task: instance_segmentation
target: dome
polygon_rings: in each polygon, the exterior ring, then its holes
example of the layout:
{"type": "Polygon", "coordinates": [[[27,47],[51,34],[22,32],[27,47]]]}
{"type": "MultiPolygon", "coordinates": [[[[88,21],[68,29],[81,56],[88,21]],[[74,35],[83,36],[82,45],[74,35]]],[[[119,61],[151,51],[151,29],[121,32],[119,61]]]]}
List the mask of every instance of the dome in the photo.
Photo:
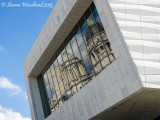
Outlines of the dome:
{"type": "Polygon", "coordinates": [[[104,29],[102,23],[97,23],[97,26],[96,24],[92,24],[88,26],[89,30],[88,28],[85,33],[87,44],[88,42],[89,39],[90,41],[91,37],[92,36],[93,36],[102,31],[104,31],[104,29]],[[99,29],[99,31],[97,30],[99,29]],[[91,34],[91,36],[89,35],[91,34]],[[98,26],[98,29],[97,28],[98,26]],[[90,32],[90,33],[89,34],[89,32],[90,32]]]}

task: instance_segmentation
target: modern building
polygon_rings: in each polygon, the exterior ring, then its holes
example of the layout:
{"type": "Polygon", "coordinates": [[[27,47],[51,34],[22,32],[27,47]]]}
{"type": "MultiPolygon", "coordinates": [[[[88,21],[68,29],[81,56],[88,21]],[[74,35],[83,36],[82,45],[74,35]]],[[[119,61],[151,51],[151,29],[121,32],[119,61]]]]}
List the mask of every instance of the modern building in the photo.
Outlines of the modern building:
{"type": "Polygon", "coordinates": [[[58,0],[58,1],[28,55],[23,65],[25,79],[30,107],[32,118],[32,120],[158,120],[160,113],[160,6],[160,0],[58,0]]]}

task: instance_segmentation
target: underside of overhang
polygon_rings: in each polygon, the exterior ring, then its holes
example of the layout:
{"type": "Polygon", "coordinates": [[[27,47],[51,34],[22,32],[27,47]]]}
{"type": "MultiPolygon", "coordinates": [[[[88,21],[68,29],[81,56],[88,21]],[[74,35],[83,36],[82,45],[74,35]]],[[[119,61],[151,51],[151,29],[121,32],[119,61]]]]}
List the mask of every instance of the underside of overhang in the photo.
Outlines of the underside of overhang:
{"type": "Polygon", "coordinates": [[[89,120],[158,120],[158,118],[157,118],[160,114],[160,89],[156,89],[146,88],[142,90],[142,91],[130,96],[130,97],[126,99],[122,102],[121,102],[115,106],[112,107],[100,114],[96,116],[89,120]]]}

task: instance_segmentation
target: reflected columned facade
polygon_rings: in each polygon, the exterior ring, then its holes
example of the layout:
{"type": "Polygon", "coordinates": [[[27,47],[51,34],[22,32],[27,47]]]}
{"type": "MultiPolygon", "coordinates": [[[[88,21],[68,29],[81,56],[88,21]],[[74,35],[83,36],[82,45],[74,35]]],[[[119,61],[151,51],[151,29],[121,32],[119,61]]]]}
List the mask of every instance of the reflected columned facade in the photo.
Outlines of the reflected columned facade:
{"type": "Polygon", "coordinates": [[[115,58],[106,34],[105,32],[97,11],[93,3],[91,5],[79,21],[68,37],[67,36],[68,43],[61,51],[61,52],[53,62],[53,63],[47,71],[41,76],[38,79],[43,108],[44,111],[46,118],[49,114],[47,109],[50,109],[51,112],[53,112],[78,91],[85,85],[95,76],[101,72],[104,68],[112,62],[115,58]],[[43,87],[45,88],[40,88],[43,87]]]}

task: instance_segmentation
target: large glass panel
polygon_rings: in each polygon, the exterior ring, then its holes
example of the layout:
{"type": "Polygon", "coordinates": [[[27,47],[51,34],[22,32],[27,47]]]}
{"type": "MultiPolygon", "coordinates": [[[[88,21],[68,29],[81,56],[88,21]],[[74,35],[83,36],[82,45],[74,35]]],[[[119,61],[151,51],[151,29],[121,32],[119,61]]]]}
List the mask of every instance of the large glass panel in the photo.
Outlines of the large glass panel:
{"type": "Polygon", "coordinates": [[[71,44],[72,48],[74,53],[73,53],[76,59],[81,60],[81,56],[79,52],[79,51],[75,37],[72,38],[73,42],[71,44]]]}
{"type": "Polygon", "coordinates": [[[48,73],[44,74],[44,81],[46,85],[46,91],[48,96],[48,100],[51,107],[53,107],[52,96],[50,84],[47,74],[48,73]]]}
{"type": "MultiPolygon", "coordinates": [[[[106,34],[104,30],[103,26],[97,11],[93,3],[91,5],[74,28],[66,39],[66,41],[70,41],[67,45],[63,46],[65,48],[62,50],[58,50],[58,52],[61,51],[61,52],[55,59],[50,67],[45,73],[43,76],[44,80],[43,80],[43,84],[45,87],[46,97],[45,97],[48,101],[48,103],[52,112],[53,112],[66,101],[85,85],[96,75],[101,72],[104,68],[112,62],[115,58],[106,34]]],[[[44,95],[42,95],[42,99],[44,99],[44,95]]],[[[45,102],[43,102],[44,106],[46,106],[45,102]]],[[[41,85],[42,83],[40,83],[40,87],[41,85]]],[[[40,93],[43,94],[43,92],[40,93]]]]}
{"type": "Polygon", "coordinates": [[[53,78],[53,85],[54,83],[55,90],[57,94],[58,106],[62,105],[63,101],[62,103],[61,95],[62,97],[61,92],[61,88],[59,86],[60,79],[59,74],[58,65],[57,61],[55,61],[52,66],[51,66],[54,72],[55,76],[53,78]]]}
{"type": "Polygon", "coordinates": [[[43,76],[40,75],[37,79],[38,79],[38,85],[40,93],[42,104],[45,118],[51,114],[51,110],[47,97],[48,99],[46,92],[45,85],[44,81],[43,76]]]}
{"type": "Polygon", "coordinates": [[[82,62],[81,56],[79,52],[78,45],[77,47],[77,42],[74,36],[73,38],[72,38],[73,42],[71,44],[72,49],[74,57],[74,62],[73,60],[74,63],[72,65],[74,75],[75,73],[76,81],[77,88],[79,91],[82,87],[87,81],[88,80],[84,78],[87,77],[87,73],[82,62]]]}
{"type": "Polygon", "coordinates": [[[43,77],[44,77],[44,81],[45,85],[48,85],[49,83],[46,72],[43,77]]]}
{"type": "Polygon", "coordinates": [[[63,84],[64,91],[62,91],[62,100],[65,101],[71,96],[71,93],[69,89],[69,85],[68,87],[69,83],[68,76],[66,70],[67,70],[65,65],[64,60],[66,61],[66,60],[65,56],[66,58],[64,51],[61,53],[64,53],[63,56],[64,54],[63,58],[61,54],[59,55],[57,61],[58,59],[57,63],[58,61],[61,76],[61,80],[62,79],[60,83],[61,87],[63,84]]]}
{"type": "Polygon", "coordinates": [[[61,56],[60,57],[62,58],[60,58],[62,61],[61,67],[63,75],[64,83],[64,85],[66,93],[66,97],[69,98],[72,96],[72,93],[70,89],[70,81],[69,83],[70,74],[68,74],[68,72],[69,64],[68,59],[66,55],[66,52],[64,50],[61,52],[61,56]]]}
{"type": "Polygon", "coordinates": [[[74,56],[70,45],[69,43],[66,47],[66,51],[64,52],[66,52],[66,56],[68,61],[68,66],[67,70],[69,77],[69,83],[70,89],[72,92],[72,94],[75,94],[77,92],[77,88],[76,81],[77,76],[73,70],[74,70],[74,62],[75,56],[74,56]]]}
{"type": "Polygon", "coordinates": [[[49,84],[46,86],[46,87],[48,98],[49,103],[51,107],[53,107],[52,98],[51,92],[49,84]]]}
{"type": "Polygon", "coordinates": [[[61,98],[60,92],[58,86],[58,84],[56,80],[56,77],[53,77],[54,89],[55,93],[56,93],[53,97],[54,106],[55,108],[58,107],[59,101],[61,98]]]}
{"type": "MultiPolygon", "coordinates": [[[[80,55],[81,60],[83,64],[83,66],[85,69],[87,76],[88,80],[90,80],[92,76],[93,72],[94,73],[92,68],[93,68],[91,63],[90,56],[88,54],[88,49],[87,51],[88,46],[87,48],[86,38],[81,37],[84,36],[80,33],[83,33],[80,31],[84,29],[81,28],[81,30],[79,29],[75,35],[75,39],[76,39],[75,45],[72,45],[76,47],[73,47],[73,51],[75,51],[75,49],[77,49],[79,53],[78,56],[80,55]],[[79,45],[76,45],[76,41],[77,43],[79,45]]],[[[80,72],[84,73],[81,71],[81,70],[80,68],[80,72]]]]}
{"type": "Polygon", "coordinates": [[[52,111],[54,111],[58,106],[57,95],[56,94],[58,93],[55,92],[55,88],[54,84],[53,79],[55,76],[53,76],[53,68],[51,66],[49,70],[48,69],[48,74],[51,74],[51,78],[49,79],[50,81],[50,85],[52,96],[52,103],[53,101],[52,105],[53,103],[53,107],[52,111]],[[52,68],[52,70],[50,69],[52,68]]]}
{"type": "Polygon", "coordinates": [[[80,46],[84,43],[84,41],[82,37],[81,32],[82,31],[78,30],[75,36],[76,36],[77,42],[79,47],[80,46]]]}
{"type": "Polygon", "coordinates": [[[57,59],[58,66],[59,70],[59,76],[60,80],[59,84],[61,92],[62,97],[62,101],[65,102],[68,98],[67,94],[66,93],[65,85],[67,84],[67,80],[66,80],[62,71],[63,70],[62,65],[63,63],[61,55],[59,55],[57,59]]]}
{"type": "Polygon", "coordinates": [[[93,15],[91,13],[88,18],[86,15],[85,17],[88,29],[87,30],[89,35],[87,36],[90,36],[88,40],[87,38],[87,44],[89,47],[89,53],[91,57],[92,65],[93,63],[94,70],[96,73],[97,75],[103,68],[103,66],[101,60],[101,54],[98,48],[101,43],[102,45],[102,39],[101,42],[98,38],[97,40],[97,36],[99,36],[99,32],[95,22],[94,19],[93,15]]]}
{"type": "Polygon", "coordinates": [[[89,57],[88,53],[86,49],[86,45],[84,44],[79,48],[81,53],[81,54],[84,61],[84,63],[88,73],[91,74],[93,73],[92,69],[93,68],[89,66],[92,64],[90,59],[90,55],[89,57]]]}
{"type": "Polygon", "coordinates": [[[85,41],[86,43],[87,38],[86,31],[87,31],[87,27],[85,22],[84,22],[80,29],[84,40],[85,42],[83,42],[83,44],[79,47],[82,57],[84,61],[84,63],[86,67],[86,68],[91,64],[90,57],[88,53],[88,49],[89,49],[87,45],[86,47],[85,41]]]}
{"type": "Polygon", "coordinates": [[[101,56],[103,64],[105,67],[105,63],[107,65],[115,59],[114,55],[109,42],[107,36],[105,32],[101,21],[99,17],[98,13],[96,9],[93,9],[93,7],[92,7],[93,15],[96,22],[98,29],[99,27],[100,36],[97,36],[97,39],[102,39],[103,41],[103,46],[101,45],[99,45],[99,51],[101,51],[102,57],[101,56]]]}

